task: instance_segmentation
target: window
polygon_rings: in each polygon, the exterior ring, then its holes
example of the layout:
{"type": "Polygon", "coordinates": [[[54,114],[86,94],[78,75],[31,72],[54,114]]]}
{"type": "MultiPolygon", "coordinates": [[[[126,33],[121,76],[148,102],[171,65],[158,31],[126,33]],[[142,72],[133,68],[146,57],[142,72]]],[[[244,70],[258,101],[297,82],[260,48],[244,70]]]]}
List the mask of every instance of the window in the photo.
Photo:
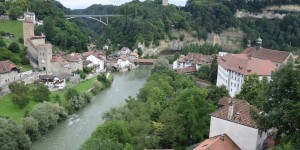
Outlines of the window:
{"type": "Polygon", "coordinates": [[[231,87],[233,85],[232,81],[231,83],[231,87]]]}
{"type": "Polygon", "coordinates": [[[234,84],[234,87],[236,87],[236,84],[234,84]]]}

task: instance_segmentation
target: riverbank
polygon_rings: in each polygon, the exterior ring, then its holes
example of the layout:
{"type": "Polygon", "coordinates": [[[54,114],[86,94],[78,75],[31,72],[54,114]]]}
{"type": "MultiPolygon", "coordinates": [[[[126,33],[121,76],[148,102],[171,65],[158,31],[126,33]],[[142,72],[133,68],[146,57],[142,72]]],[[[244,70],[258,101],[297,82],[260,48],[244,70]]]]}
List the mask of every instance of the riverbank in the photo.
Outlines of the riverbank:
{"type": "Polygon", "coordinates": [[[129,96],[135,97],[139,90],[143,86],[151,72],[150,66],[143,66],[136,69],[132,70],[128,72],[117,72],[112,74],[114,79],[111,86],[103,91],[92,98],[91,103],[87,104],[83,109],[78,111],[71,115],[65,120],[61,122],[54,128],[40,139],[33,143],[30,150],[40,150],[41,148],[44,150],[72,150],[79,149],[80,145],[85,141],[96,128],[99,124],[104,123],[100,115],[108,111],[113,107],[122,106],[126,103],[125,99],[129,96]]]}
{"type": "MultiPolygon", "coordinates": [[[[13,104],[12,100],[11,99],[12,94],[11,93],[1,97],[0,98],[0,116],[6,116],[14,120],[18,123],[20,123],[25,113],[31,112],[32,108],[36,105],[40,103],[32,100],[31,99],[28,105],[23,109],[20,109],[17,105],[13,104]]],[[[87,91],[91,88],[95,81],[97,81],[97,76],[92,77],[92,78],[82,81],[75,85],[68,85],[64,90],[56,91],[51,92],[50,97],[50,102],[56,103],[56,95],[58,95],[62,104],[66,101],[64,95],[66,89],[72,87],[76,89],[79,93],[83,93],[87,91]]],[[[112,74],[110,74],[109,77],[110,80],[112,80],[112,74]]]]}

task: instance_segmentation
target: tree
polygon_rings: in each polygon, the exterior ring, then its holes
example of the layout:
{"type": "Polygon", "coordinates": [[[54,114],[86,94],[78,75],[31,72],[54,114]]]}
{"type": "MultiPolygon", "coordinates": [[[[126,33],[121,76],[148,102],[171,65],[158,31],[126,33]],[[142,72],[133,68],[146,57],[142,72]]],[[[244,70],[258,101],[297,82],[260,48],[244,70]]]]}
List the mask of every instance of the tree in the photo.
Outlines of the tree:
{"type": "Polygon", "coordinates": [[[14,104],[20,106],[18,107],[22,109],[26,107],[25,106],[29,103],[29,99],[28,95],[22,94],[20,95],[14,94],[13,93],[11,99],[14,104]]]}
{"type": "Polygon", "coordinates": [[[209,65],[205,65],[201,66],[201,67],[197,72],[197,77],[198,77],[205,80],[209,80],[209,76],[211,71],[211,69],[209,65]]]}
{"type": "Polygon", "coordinates": [[[299,130],[300,126],[299,122],[300,116],[299,112],[300,108],[300,70],[294,67],[292,62],[288,62],[288,64],[281,66],[278,71],[274,72],[271,77],[271,80],[267,89],[267,99],[263,106],[263,113],[260,115],[258,115],[258,123],[260,128],[264,130],[272,128],[276,128],[278,131],[277,133],[280,137],[279,141],[283,143],[288,143],[290,142],[292,146],[296,149],[300,149],[300,143],[299,145],[300,137],[300,132],[299,130]]]}
{"type": "Polygon", "coordinates": [[[101,74],[97,76],[97,80],[102,83],[105,87],[109,87],[111,84],[111,82],[107,79],[106,75],[107,76],[106,74],[101,74]]]}
{"type": "Polygon", "coordinates": [[[122,143],[128,143],[130,140],[130,136],[131,138],[129,131],[128,131],[126,122],[117,120],[110,120],[112,121],[107,121],[103,124],[98,127],[97,127],[96,131],[92,134],[92,138],[109,139],[110,139],[115,142],[122,143]]]}
{"type": "Polygon", "coordinates": [[[29,150],[31,143],[29,138],[21,128],[21,127],[18,126],[17,123],[10,119],[2,118],[0,116],[0,138],[1,136],[0,145],[0,149],[3,150],[17,150],[21,149],[25,150],[29,150]]]}
{"type": "Polygon", "coordinates": [[[19,43],[13,42],[9,45],[8,49],[12,52],[15,53],[19,53],[20,51],[20,49],[18,44],[19,43]]]}
{"type": "Polygon", "coordinates": [[[67,113],[64,108],[58,105],[59,104],[55,104],[48,102],[43,101],[45,102],[38,104],[33,108],[31,113],[30,114],[31,117],[38,121],[38,125],[39,131],[42,135],[43,134],[47,132],[49,128],[56,126],[58,121],[60,121],[66,118],[68,114],[67,113]]]}
{"type": "Polygon", "coordinates": [[[37,84],[35,88],[32,91],[34,100],[35,100],[39,102],[48,101],[50,100],[50,96],[51,92],[49,90],[48,86],[45,85],[41,83],[40,83],[38,84],[37,84]]]}
{"type": "Polygon", "coordinates": [[[217,80],[218,67],[217,58],[218,57],[214,56],[212,62],[210,66],[210,70],[209,79],[211,83],[215,85],[217,80]]]}
{"type": "Polygon", "coordinates": [[[123,144],[116,142],[110,139],[90,138],[92,139],[88,139],[80,148],[80,150],[120,150],[124,149],[124,148],[123,144]]]}
{"type": "Polygon", "coordinates": [[[36,120],[32,117],[25,117],[27,118],[23,118],[22,121],[22,127],[25,132],[29,137],[31,141],[35,141],[41,137],[38,127],[38,121],[36,120]]]}
{"type": "Polygon", "coordinates": [[[9,10],[9,18],[12,20],[17,20],[17,19],[21,14],[22,16],[22,11],[20,7],[18,6],[14,7],[11,7],[9,10]]]}
{"type": "Polygon", "coordinates": [[[262,78],[264,79],[260,81],[258,75],[256,74],[252,75],[250,75],[245,78],[243,83],[242,88],[240,92],[236,97],[240,99],[244,99],[250,103],[252,105],[256,106],[257,108],[261,108],[263,103],[266,99],[266,95],[267,85],[268,81],[266,77],[262,78]]]}
{"type": "Polygon", "coordinates": [[[206,89],[208,89],[208,94],[207,99],[211,100],[214,104],[217,104],[219,100],[220,99],[227,96],[228,98],[229,96],[229,91],[225,88],[227,87],[223,86],[220,87],[212,85],[213,86],[210,86],[206,89]]]}
{"type": "Polygon", "coordinates": [[[68,89],[67,89],[66,93],[64,95],[65,99],[68,100],[69,100],[73,97],[75,97],[73,96],[79,97],[79,92],[74,88],[70,88],[68,89]]]}
{"type": "Polygon", "coordinates": [[[72,98],[68,100],[69,104],[71,105],[72,111],[77,111],[83,108],[85,104],[85,99],[80,96],[79,97],[75,96],[72,97],[72,98]]]}
{"type": "Polygon", "coordinates": [[[6,47],[6,44],[3,38],[1,36],[0,38],[0,47],[6,47]]]}

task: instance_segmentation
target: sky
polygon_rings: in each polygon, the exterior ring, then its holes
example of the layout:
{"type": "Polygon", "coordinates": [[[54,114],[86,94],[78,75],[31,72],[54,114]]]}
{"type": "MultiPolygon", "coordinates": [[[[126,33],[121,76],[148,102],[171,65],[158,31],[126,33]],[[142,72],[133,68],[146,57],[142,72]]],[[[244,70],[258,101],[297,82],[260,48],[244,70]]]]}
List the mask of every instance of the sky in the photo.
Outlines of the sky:
{"type": "MultiPolygon", "coordinates": [[[[58,1],[64,5],[66,7],[72,9],[83,9],[88,7],[93,4],[97,4],[108,5],[106,4],[119,5],[124,4],[124,3],[132,1],[133,0],[56,0],[58,1]]],[[[185,6],[187,0],[169,0],[170,5],[171,4],[174,4],[180,6],[185,6]]],[[[142,1],[144,0],[139,0],[142,1]]]]}

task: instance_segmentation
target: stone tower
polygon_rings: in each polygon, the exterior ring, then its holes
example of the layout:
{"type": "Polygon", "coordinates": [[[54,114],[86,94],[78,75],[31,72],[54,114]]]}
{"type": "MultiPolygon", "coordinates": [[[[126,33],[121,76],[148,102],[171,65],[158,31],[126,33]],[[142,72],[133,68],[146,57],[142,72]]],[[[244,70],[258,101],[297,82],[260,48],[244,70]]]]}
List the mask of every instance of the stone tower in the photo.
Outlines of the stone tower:
{"type": "Polygon", "coordinates": [[[39,69],[44,71],[48,71],[51,66],[51,62],[50,62],[52,58],[52,45],[50,44],[42,44],[37,46],[38,56],[38,67],[39,69]]]}
{"type": "Polygon", "coordinates": [[[168,0],[162,0],[162,5],[164,6],[168,6],[168,0]]]}
{"type": "Polygon", "coordinates": [[[34,36],[34,24],[32,20],[28,18],[25,18],[24,22],[23,23],[23,34],[24,46],[27,47],[27,41],[29,37],[34,36]]]}

